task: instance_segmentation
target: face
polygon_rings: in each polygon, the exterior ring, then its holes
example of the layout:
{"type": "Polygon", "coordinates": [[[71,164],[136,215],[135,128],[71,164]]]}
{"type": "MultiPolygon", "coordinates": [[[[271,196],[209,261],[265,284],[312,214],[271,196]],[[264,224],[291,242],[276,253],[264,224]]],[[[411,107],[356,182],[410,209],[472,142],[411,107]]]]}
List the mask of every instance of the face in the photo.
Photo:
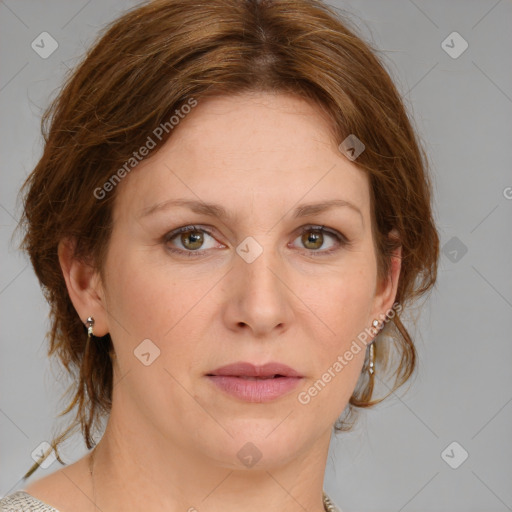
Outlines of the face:
{"type": "Polygon", "coordinates": [[[363,330],[394,302],[393,288],[379,286],[371,225],[368,177],[339,151],[328,124],[316,106],[294,96],[258,93],[203,99],[174,129],[173,136],[159,151],[141,163],[120,183],[113,213],[114,226],[99,293],[106,312],[97,314],[97,328],[110,332],[116,352],[114,410],[120,422],[123,418],[139,431],[158,436],[181,449],[213,459],[225,467],[239,467],[243,463],[236,453],[250,441],[262,455],[260,464],[267,467],[305,452],[327,433],[346,406],[361,373],[366,347],[361,343],[350,359],[343,357],[363,330]],[[222,372],[217,369],[242,361],[257,366],[275,362],[295,370],[267,366],[267,373],[289,375],[270,379],[241,377],[248,368],[239,367],[222,372]]]}

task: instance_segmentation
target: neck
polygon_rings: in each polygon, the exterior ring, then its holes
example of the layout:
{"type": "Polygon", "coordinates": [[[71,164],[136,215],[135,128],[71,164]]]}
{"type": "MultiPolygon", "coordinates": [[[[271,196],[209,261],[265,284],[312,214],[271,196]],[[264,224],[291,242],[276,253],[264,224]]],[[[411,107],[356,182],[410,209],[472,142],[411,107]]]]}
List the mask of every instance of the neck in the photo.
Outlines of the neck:
{"type": "Polygon", "coordinates": [[[326,432],[311,446],[292,459],[279,464],[269,465],[261,469],[247,468],[240,469],[239,465],[216,461],[179,444],[150,435],[140,436],[135,428],[127,422],[118,423],[112,413],[104,435],[94,451],[92,470],[92,484],[95,503],[100,510],[150,510],[154,509],[181,510],[191,512],[239,512],[241,502],[245,511],[291,512],[295,511],[324,512],[323,495],[323,481],[331,431],[326,432]]]}

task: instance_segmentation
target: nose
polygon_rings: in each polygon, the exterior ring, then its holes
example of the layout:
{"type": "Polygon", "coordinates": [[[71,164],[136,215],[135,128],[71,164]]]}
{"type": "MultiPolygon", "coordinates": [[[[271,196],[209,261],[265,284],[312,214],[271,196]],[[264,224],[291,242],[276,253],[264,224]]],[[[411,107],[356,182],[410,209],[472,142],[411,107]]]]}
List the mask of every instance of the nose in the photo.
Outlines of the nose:
{"type": "Polygon", "coordinates": [[[293,319],[293,309],[292,304],[293,294],[286,282],[286,274],[284,266],[279,257],[272,253],[271,249],[265,248],[261,254],[253,261],[249,263],[237,255],[232,269],[228,274],[226,301],[223,311],[225,325],[231,330],[240,332],[245,330],[251,332],[252,336],[260,338],[284,332],[289,328],[293,319]]]}

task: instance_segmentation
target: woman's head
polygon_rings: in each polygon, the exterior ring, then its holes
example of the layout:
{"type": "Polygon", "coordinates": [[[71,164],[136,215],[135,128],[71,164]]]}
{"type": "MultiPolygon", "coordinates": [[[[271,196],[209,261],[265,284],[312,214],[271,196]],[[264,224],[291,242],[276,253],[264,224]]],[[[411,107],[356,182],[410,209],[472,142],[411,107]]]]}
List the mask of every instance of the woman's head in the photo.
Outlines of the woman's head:
{"type": "MultiPolygon", "coordinates": [[[[364,345],[339,372],[331,368],[374,319],[384,316],[396,302],[404,307],[434,285],[437,270],[438,240],[432,217],[426,161],[395,87],[373,51],[319,2],[214,0],[206,3],[183,1],[156,1],[132,11],[113,23],[73,75],[47,114],[44,154],[26,184],[24,222],[27,231],[24,243],[52,309],[51,349],[75,376],[74,398],[67,412],[77,405],[77,421],[90,448],[94,423],[101,414],[113,414],[133,418],[133,428],[152,429],[177,444],[222,460],[246,439],[277,458],[295,455],[321,435],[349,403],[347,410],[372,405],[373,381],[362,371],[365,355],[364,345]],[[296,391],[266,404],[245,403],[219,392],[207,375],[218,367],[239,361],[261,364],[274,360],[292,366],[304,377],[296,391]],[[299,391],[306,391],[330,369],[335,375],[312,400],[300,400],[299,391]],[[87,338],[84,322],[90,314],[95,320],[95,337],[84,356],[87,338]],[[340,143],[355,140],[358,155],[339,150],[340,143]],[[192,429],[199,422],[208,434],[199,442],[192,429]],[[330,209],[304,208],[325,201],[338,201],[330,209]],[[181,200],[196,203],[193,208],[161,203],[181,200]],[[280,434],[267,435],[289,413],[280,434]],[[196,226],[187,233],[176,233],[177,227],[196,226]]],[[[414,371],[415,348],[397,312],[386,326],[398,353],[395,386],[403,384],[414,371]]],[[[377,367],[391,347],[376,343],[377,367]]]]}

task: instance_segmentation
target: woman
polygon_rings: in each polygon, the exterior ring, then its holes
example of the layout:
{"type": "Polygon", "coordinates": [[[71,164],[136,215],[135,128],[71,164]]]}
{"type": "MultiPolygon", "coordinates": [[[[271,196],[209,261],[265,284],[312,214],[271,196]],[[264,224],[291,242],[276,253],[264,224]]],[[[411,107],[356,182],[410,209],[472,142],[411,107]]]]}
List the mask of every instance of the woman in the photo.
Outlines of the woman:
{"type": "Polygon", "coordinates": [[[426,159],[395,87],[373,50],[329,8],[317,1],[159,0],[133,10],[116,20],[83,60],[43,119],[46,128],[44,154],[24,186],[24,245],[52,309],[49,356],[56,354],[75,378],[74,397],[64,414],[76,408],[75,422],[51,445],[58,455],[57,446],[79,426],[91,452],[78,461],[36,481],[1,501],[5,511],[21,504],[60,512],[93,510],[318,511],[336,509],[322,489],[331,431],[349,431],[359,409],[383,401],[372,396],[376,379],[394,375],[393,391],[406,382],[415,370],[416,351],[399,312],[436,283],[438,238],[431,211],[431,191],[426,159]],[[99,443],[93,436],[103,418],[108,420],[99,443]]]}

